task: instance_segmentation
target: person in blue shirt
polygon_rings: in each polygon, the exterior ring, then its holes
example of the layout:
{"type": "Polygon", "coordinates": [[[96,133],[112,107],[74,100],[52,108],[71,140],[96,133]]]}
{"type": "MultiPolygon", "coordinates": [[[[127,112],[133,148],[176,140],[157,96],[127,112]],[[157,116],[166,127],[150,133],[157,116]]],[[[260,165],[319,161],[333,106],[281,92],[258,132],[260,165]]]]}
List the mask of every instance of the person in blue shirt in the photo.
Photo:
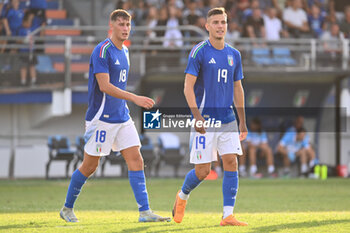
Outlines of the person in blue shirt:
{"type": "Polygon", "coordinates": [[[306,134],[305,128],[299,127],[294,130],[292,129],[287,130],[287,131],[281,139],[277,148],[277,153],[281,154],[283,158],[284,170],[284,174],[288,176],[290,172],[290,164],[295,161],[298,156],[301,164],[300,170],[301,175],[305,176],[311,167],[312,168],[315,164],[315,153],[310,153],[310,146],[308,138],[306,134]]]}
{"type": "Polygon", "coordinates": [[[112,12],[110,16],[110,26],[112,33],[111,37],[106,39],[98,44],[93,51],[90,59],[90,63],[88,87],[88,108],[85,119],[86,121],[86,131],[84,137],[86,143],[84,149],[84,158],[80,167],[72,175],[66,198],[66,202],[60,212],[61,218],[68,222],[79,222],[73,211],[74,204],[85,182],[96,170],[101,156],[109,155],[111,151],[120,151],[127,164],[129,179],[140,213],[139,222],[170,221],[170,218],[162,217],[153,213],[150,208],[149,204],[145,178],[143,161],[140,151],[140,140],[134,124],[129,114],[129,110],[126,101],[130,101],[143,108],[150,109],[154,105],[154,101],[150,98],[138,95],[125,91],[129,69],[129,53],[127,47],[123,45],[124,41],[128,39],[131,28],[131,17],[129,13],[124,10],[119,9],[112,12]]]}
{"type": "MultiPolygon", "coordinates": [[[[249,131],[247,137],[245,141],[246,147],[244,150],[244,155],[248,155],[249,157],[250,170],[249,173],[251,177],[257,178],[261,178],[261,173],[257,173],[258,169],[256,163],[258,154],[261,156],[266,158],[266,162],[268,167],[268,173],[269,177],[276,177],[274,164],[274,160],[272,150],[268,143],[267,133],[262,130],[261,122],[259,118],[254,118],[251,122],[249,131]]],[[[241,176],[246,175],[246,171],[245,167],[246,161],[246,156],[239,156],[239,171],[241,176]]]]}
{"type": "Polygon", "coordinates": [[[323,25],[325,21],[325,17],[321,15],[320,8],[316,5],[312,5],[310,14],[308,16],[308,22],[312,33],[315,38],[320,38],[323,32],[323,25]]]}
{"type": "Polygon", "coordinates": [[[5,27],[7,37],[8,36],[16,36],[18,30],[21,26],[22,24],[22,20],[24,15],[24,11],[21,9],[19,9],[19,0],[11,0],[10,4],[11,6],[8,10],[4,16],[3,22],[5,27]]]}
{"type": "MultiPolygon", "coordinates": [[[[45,0],[29,0],[27,4],[28,4],[28,12],[29,12],[33,15],[33,19],[31,27],[31,30],[34,31],[40,27],[42,27],[46,26],[47,22],[46,13],[47,5],[47,1],[45,0]]],[[[44,41],[40,40],[36,40],[35,43],[36,47],[40,47],[44,46],[44,41]]],[[[44,53],[44,48],[36,48],[34,53],[44,53]]],[[[45,36],[45,30],[41,30],[38,36],[42,36],[41,37],[45,36]]]]}
{"type": "Polygon", "coordinates": [[[18,30],[17,35],[23,37],[23,39],[20,43],[27,46],[24,47],[26,48],[20,48],[19,51],[20,57],[19,55],[20,67],[21,84],[24,85],[26,84],[27,74],[27,70],[29,67],[29,72],[31,80],[31,85],[34,85],[36,81],[36,70],[35,66],[37,63],[37,59],[35,55],[33,53],[33,40],[28,36],[31,32],[31,25],[33,18],[32,14],[31,14],[27,11],[24,15],[22,25],[18,30]]]}
{"type": "Polygon", "coordinates": [[[208,12],[207,17],[206,28],[209,33],[209,39],[203,41],[195,46],[189,54],[188,64],[185,72],[186,74],[184,88],[184,93],[189,107],[196,122],[195,127],[191,132],[190,153],[190,162],[196,166],[187,174],[181,190],[177,193],[173,211],[173,218],[175,222],[181,223],[183,218],[187,201],[191,191],[199,185],[206,177],[210,173],[211,167],[211,162],[217,160],[217,152],[221,157],[224,169],[223,182],[223,218],[219,225],[233,225],[246,226],[247,223],[239,221],[233,216],[233,212],[238,186],[238,173],[237,156],[242,154],[240,140],[244,140],[247,134],[247,129],[245,120],[244,97],[244,93],[241,81],[243,77],[241,58],[240,52],[223,41],[227,31],[227,15],[224,8],[213,8],[208,12]],[[202,123],[213,119],[218,120],[222,123],[221,128],[208,130],[202,123]],[[237,110],[239,121],[239,134],[232,105],[233,101],[237,110]]]}

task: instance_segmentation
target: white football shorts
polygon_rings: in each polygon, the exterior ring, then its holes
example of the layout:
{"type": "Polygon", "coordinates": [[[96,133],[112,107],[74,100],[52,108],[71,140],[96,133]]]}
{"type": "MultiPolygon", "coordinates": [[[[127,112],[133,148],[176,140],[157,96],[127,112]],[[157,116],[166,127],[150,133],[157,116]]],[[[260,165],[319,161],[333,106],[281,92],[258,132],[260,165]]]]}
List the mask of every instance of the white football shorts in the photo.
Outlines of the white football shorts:
{"type": "Polygon", "coordinates": [[[220,156],[227,154],[235,154],[242,155],[241,143],[239,139],[239,134],[236,120],[227,124],[222,124],[221,128],[211,132],[206,132],[205,134],[201,134],[195,131],[195,129],[191,129],[190,146],[190,163],[195,164],[211,163],[213,161],[217,161],[217,151],[220,156]]]}
{"type": "Polygon", "coordinates": [[[86,121],[86,129],[84,137],[86,143],[84,149],[87,154],[94,156],[105,156],[110,154],[111,150],[115,151],[119,151],[135,146],[141,146],[140,139],[134,124],[133,120],[130,118],[129,120],[123,123],[108,123],[98,120],[90,121],[86,121]]]}

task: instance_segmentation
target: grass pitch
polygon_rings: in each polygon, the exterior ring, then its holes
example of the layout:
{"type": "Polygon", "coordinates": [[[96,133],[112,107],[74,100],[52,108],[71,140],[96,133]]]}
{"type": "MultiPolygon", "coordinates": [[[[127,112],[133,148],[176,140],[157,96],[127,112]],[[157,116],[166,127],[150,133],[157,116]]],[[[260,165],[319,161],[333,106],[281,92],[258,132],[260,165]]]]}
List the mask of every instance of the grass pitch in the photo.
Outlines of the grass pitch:
{"type": "MultiPolygon", "coordinates": [[[[184,220],[180,225],[173,222],[167,223],[137,223],[138,215],[136,203],[128,180],[120,179],[91,179],[85,185],[75,207],[80,222],[76,224],[66,223],[59,218],[59,210],[63,204],[69,181],[20,180],[16,181],[0,181],[0,232],[202,232],[250,232],[254,233],[267,232],[350,232],[350,179],[330,179],[325,181],[315,180],[285,180],[281,179],[271,180],[267,179],[259,180],[240,180],[240,187],[235,208],[235,213],[238,219],[249,222],[249,227],[222,227],[218,225],[222,214],[222,199],[221,188],[222,180],[204,182],[195,190],[191,194],[184,220]]],[[[167,216],[171,216],[171,211],[176,192],[181,186],[183,179],[148,179],[147,184],[152,209],[157,213],[167,216]]]]}

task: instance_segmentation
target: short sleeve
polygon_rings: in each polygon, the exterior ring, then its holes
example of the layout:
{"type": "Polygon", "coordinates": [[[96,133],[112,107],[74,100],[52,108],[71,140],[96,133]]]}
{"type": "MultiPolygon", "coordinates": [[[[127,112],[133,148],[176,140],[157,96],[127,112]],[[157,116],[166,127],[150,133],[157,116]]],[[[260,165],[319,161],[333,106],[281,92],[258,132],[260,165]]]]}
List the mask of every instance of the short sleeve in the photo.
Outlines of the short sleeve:
{"type": "Polygon", "coordinates": [[[99,73],[109,73],[109,69],[108,62],[109,55],[107,51],[105,56],[99,56],[99,49],[96,48],[93,53],[92,56],[92,64],[93,72],[94,74],[99,73]]]}
{"type": "Polygon", "coordinates": [[[235,55],[236,61],[236,65],[234,73],[234,81],[238,81],[244,78],[243,73],[243,71],[241,59],[241,55],[238,51],[235,55]]]}
{"type": "Polygon", "coordinates": [[[291,144],[289,143],[293,140],[291,140],[293,137],[294,133],[290,132],[286,132],[280,141],[280,145],[285,146],[289,144],[291,144]]]}
{"type": "Polygon", "coordinates": [[[186,69],[185,68],[185,73],[193,75],[197,77],[198,77],[200,69],[201,64],[200,60],[201,61],[202,54],[199,48],[194,47],[191,52],[188,59],[188,63],[186,69]]]}

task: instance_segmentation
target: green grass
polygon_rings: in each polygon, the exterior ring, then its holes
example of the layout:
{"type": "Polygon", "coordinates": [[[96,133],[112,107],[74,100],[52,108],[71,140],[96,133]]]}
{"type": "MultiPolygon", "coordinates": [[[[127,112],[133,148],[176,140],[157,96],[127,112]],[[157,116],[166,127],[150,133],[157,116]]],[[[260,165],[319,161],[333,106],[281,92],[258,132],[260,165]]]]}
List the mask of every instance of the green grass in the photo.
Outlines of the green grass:
{"type": "MultiPolygon", "coordinates": [[[[64,202],[65,196],[69,181],[20,180],[12,181],[0,181],[0,232],[202,232],[285,232],[350,232],[350,179],[329,179],[325,181],[300,179],[288,180],[279,179],[273,180],[266,179],[260,180],[241,180],[235,210],[238,219],[246,221],[251,225],[247,227],[220,227],[219,224],[222,213],[222,201],[221,186],[222,180],[212,181],[206,181],[192,192],[184,220],[181,224],[171,223],[137,223],[138,215],[136,204],[128,180],[120,179],[107,179],[103,180],[91,179],[84,187],[75,207],[76,213],[80,220],[79,224],[68,224],[59,218],[58,212],[64,202]]],[[[175,194],[182,184],[183,179],[149,179],[147,183],[151,206],[156,212],[170,217],[175,194]]]]}

